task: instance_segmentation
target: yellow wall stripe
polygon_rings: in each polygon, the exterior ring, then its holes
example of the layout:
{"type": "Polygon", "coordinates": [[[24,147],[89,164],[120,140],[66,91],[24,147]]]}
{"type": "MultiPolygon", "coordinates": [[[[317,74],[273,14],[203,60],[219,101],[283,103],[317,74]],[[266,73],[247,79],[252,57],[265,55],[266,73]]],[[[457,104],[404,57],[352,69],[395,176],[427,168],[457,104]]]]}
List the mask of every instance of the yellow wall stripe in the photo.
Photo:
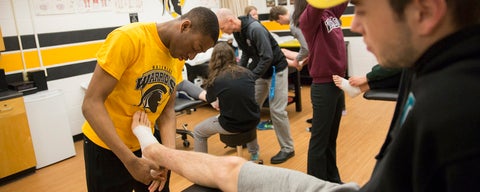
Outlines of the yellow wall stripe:
{"type": "Polygon", "coordinates": [[[27,69],[40,67],[40,61],[39,59],[37,50],[29,50],[24,52],[24,56],[27,68],[27,69]]]}
{"type": "MultiPolygon", "coordinates": [[[[96,53],[104,41],[96,41],[94,42],[63,46],[43,48],[41,49],[41,53],[43,60],[43,66],[51,66],[60,65],[66,63],[73,63],[79,61],[95,58],[96,53]]],[[[5,69],[5,72],[9,72],[23,70],[23,66],[20,51],[14,52],[3,52],[0,57],[0,68],[5,69]]],[[[26,63],[27,69],[40,67],[40,63],[36,49],[24,50],[24,56],[26,63]]],[[[261,22],[269,31],[289,31],[289,25],[281,25],[273,21],[263,21],[261,22]]],[[[341,18],[343,28],[350,28],[353,19],[353,15],[343,15],[341,18]]]]}
{"type": "Polygon", "coordinates": [[[82,60],[91,59],[96,57],[96,53],[102,44],[104,42],[97,42],[93,43],[85,44],[63,47],[60,47],[49,49],[42,50],[42,54],[43,62],[44,66],[51,66],[59,64],[72,62],[82,60]]]}
{"type": "Polygon", "coordinates": [[[353,20],[354,15],[344,15],[340,18],[341,20],[343,29],[344,28],[350,28],[353,20]]]}
{"type": "MultiPolygon", "coordinates": [[[[41,51],[44,66],[52,66],[84,60],[95,58],[96,53],[98,49],[99,49],[103,42],[95,42],[91,43],[79,44],[69,46],[65,46],[43,49],[41,51]]],[[[17,52],[6,52],[1,54],[0,61],[0,68],[4,68],[5,72],[9,72],[23,70],[23,66],[22,61],[21,54],[18,50],[17,52]]],[[[24,50],[24,56],[27,68],[27,69],[36,68],[40,67],[40,63],[36,49],[24,50]]]]}
{"type": "Polygon", "coordinates": [[[274,21],[261,21],[262,24],[270,31],[277,31],[281,30],[284,31],[284,30],[288,31],[290,30],[289,25],[281,25],[278,23],[274,21]]]}
{"type": "Polygon", "coordinates": [[[21,55],[18,51],[17,53],[2,53],[0,57],[0,68],[2,68],[7,72],[22,70],[23,70],[23,65],[21,61],[22,61],[21,55]]]}

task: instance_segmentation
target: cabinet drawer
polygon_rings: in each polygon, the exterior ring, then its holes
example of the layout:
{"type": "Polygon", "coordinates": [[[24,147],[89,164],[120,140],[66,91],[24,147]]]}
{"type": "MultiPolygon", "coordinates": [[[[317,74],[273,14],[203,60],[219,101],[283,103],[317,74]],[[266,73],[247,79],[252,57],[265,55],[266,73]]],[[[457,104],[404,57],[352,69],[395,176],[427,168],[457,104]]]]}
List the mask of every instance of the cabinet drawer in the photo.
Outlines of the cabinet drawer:
{"type": "Polygon", "coordinates": [[[23,97],[19,97],[17,98],[1,101],[0,102],[0,118],[5,118],[3,117],[18,115],[24,113],[25,113],[25,107],[23,99],[23,97]]]}

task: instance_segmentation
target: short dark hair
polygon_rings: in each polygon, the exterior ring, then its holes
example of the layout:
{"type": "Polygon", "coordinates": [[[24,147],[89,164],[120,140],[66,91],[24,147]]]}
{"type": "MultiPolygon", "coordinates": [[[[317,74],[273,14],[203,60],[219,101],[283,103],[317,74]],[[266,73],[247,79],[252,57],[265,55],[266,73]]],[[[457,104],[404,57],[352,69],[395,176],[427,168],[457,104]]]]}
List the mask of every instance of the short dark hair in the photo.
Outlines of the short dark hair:
{"type": "MultiPolygon", "coordinates": [[[[447,10],[452,16],[453,21],[456,25],[456,27],[461,28],[477,24],[480,24],[480,0],[445,0],[447,4],[448,10],[447,10]]],[[[405,7],[413,1],[411,0],[389,0],[391,6],[393,10],[397,15],[400,20],[403,20],[404,16],[405,7]]]]}
{"type": "Polygon", "coordinates": [[[283,15],[287,14],[287,9],[283,6],[275,6],[270,9],[270,11],[269,20],[272,21],[276,21],[278,20],[280,15],[283,15]]]}
{"type": "Polygon", "coordinates": [[[197,7],[192,9],[188,12],[187,13],[182,15],[180,19],[187,19],[191,20],[192,30],[197,31],[205,35],[209,35],[215,44],[217,42],[219,35],[219,23],[217,17],[213,11],[208,8],[202,7],[197,7]]]}

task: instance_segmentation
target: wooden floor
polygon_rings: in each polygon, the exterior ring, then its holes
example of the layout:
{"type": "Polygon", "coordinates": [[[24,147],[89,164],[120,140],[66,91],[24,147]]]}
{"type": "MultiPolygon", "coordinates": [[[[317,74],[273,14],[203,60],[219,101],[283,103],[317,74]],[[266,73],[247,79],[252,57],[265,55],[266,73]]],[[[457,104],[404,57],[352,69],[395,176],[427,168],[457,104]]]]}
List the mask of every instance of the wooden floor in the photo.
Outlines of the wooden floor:
{"type": "MultiPolygon", "coordinates": [[[[347,182],[353,181],[363,185],[369,179],[375,162],[374,158],[384,140],[394,110],[394,102],[382,101],[370,101],[359,96],[353,99],[346,97],[347,114],[342,117],[337,144],[337,161],[342,181],[347,182]]],[[[75,142],[76,156],[38,170],[34,173],[0,186],[0,192],[23,191],[66,191],[70,192],[81,191],[86,191],[85,175],[83,157],[83,146],[81,141],[75,142]]],[[[287,106],[291,127],[291,131],[295,144],[295,156],[283,164],[271,165],[269,159],[280,150],[273,130],[257,131],[260,148],[260,157],[266,165],[282,167],[306,172],[306,164],[308,145],[310,134],[305,129],[311,125],[304,121],[311,117],[310,88],[304,85],[302,89],[303,108],[302,112],[296,112],[294,104],[287,106]]],[[[196,124],[205,118],[216,115],[216,111],[208,107],[202,107],[192,114],[178,116],[177,125],[188,123],[189,129],[193,129],[196,124]]],[[[217,155],[236,155],[233,148],[225,148],[219,140],[218,135],[209,139],[209,153],[217,155]]],[[[170,185],[171,191],[175,192],[180,191],[191,185],[189,181],[173,173],[170,185]]],[[[188,148],[184,148],[180,137],[177,141],[177,149],[192,150],[193,144],[193,138],[188,138],[192,145],[188,148]]],[[[262,110],[262,119],[268,118],[268,110],[262,110]]],[[[245,149],[244,157],[248,159],[248,154],[245,149]]]]}

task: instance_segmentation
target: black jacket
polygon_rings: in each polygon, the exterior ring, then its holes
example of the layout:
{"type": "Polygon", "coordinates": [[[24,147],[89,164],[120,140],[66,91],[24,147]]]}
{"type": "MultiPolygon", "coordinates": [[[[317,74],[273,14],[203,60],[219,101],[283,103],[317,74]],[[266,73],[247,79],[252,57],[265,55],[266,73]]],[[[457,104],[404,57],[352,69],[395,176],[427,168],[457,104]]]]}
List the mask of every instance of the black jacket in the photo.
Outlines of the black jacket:
{"type": "Polygon", "coordinates": [[[377,162],[371,180],[360,190],[365,191],[385,191],[389,192],[422,191],[479,191],[478,183],[480,178],[480,24],[451,35],[436,43],[416,62],[414,67],[403,73],[400,93],[391,126],[384,144],[380,152],[377,156],[377,162]]]}
{"type": "Polygon", "coordinates": [[[240,65],[248,68],[258,77],[266,79],[271,78],[273,69],[271,66],[275,66],[277,72],[284,70],[288,65],[286,59],[277,42],[270,33],[261,23],[249,16],[242,16],[238,18],[241,20],[241,31],[233,33],[239,47],[242,51],[242,56],[240,60],[240,65]],[[251,63],[247,63],[251,57],[251,63]]]}

